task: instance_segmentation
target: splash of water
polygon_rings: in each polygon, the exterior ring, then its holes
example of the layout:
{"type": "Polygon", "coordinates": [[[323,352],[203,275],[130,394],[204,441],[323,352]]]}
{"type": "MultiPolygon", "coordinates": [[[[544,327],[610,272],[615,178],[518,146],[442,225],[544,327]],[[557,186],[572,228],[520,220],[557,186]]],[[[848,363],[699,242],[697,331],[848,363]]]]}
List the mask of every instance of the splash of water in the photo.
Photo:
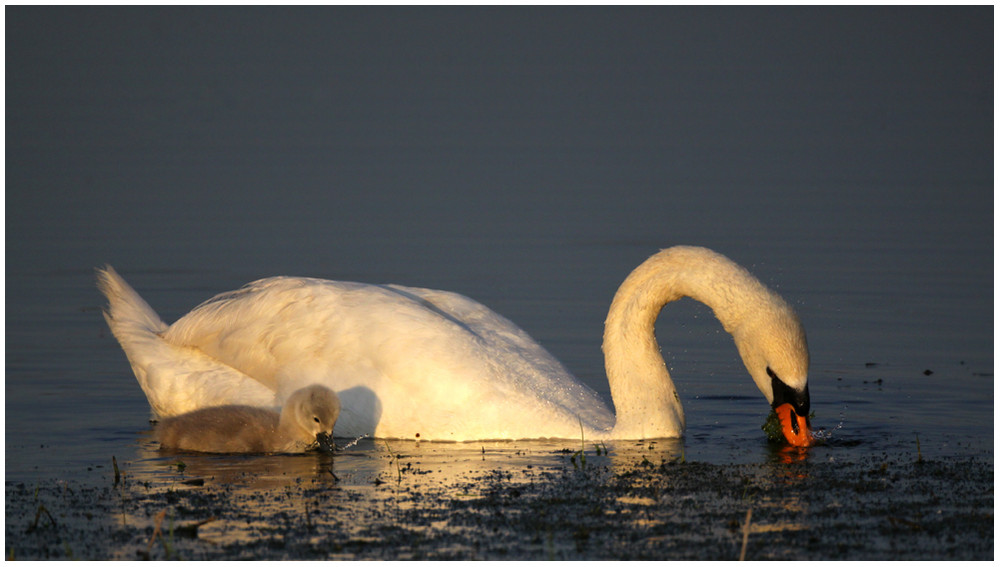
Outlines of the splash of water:
{"type": "Polygon", "coordinates": [[[836,431],[843,428],[845,419],[845,415],[847,408],[845,405],[840,414],[840,421],[836,426],[830,429],[819,429],[811,431],[813,438],[817,441],[828,441],[833,437],[836,431]]]}
{"type": "Polygon", "coordinates": [[[336,451],[343,451],[348,449],[354,446],[363,439],[368,437],[368,434],[363,434],[352,441],[340,447],[337,447],[336,451]]]}

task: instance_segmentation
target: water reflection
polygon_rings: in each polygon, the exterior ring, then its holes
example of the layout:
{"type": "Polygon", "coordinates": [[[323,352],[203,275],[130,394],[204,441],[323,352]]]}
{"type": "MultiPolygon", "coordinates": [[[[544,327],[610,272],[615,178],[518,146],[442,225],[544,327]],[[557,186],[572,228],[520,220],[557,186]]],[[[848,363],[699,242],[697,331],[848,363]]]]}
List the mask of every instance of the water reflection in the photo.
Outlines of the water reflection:
{"type": "Polygon", "coordinates": [[[538,483],[573,470],[607,471],[617,475],[637,466],[651,467],[684,460],[683,440],[669,440],[585,443],[569,441],[497,441],[473,443],[435,443],[404,440],[340,440],[348,449],[331,454],[322,452],[282,455],[222,455],[164,452],[147,431],[140,440],[137,458],[128,464],[121,488],[121,498],[135,506],[124,506],[116,521],[124,526],[141,527],[151,534],[159,522],[162,529],[148,544],[170,533],[188,532],[202,542],[225,544],[267,541],[280,528],[287,533],[289,525],[298,526],[306,534],[345,531],[364,540],[367,529],[385,521],[384,514],[398,514],[398,523],[410,529],[443,529],[452,502],[482,498],[483,487],[498,479],[504,483],[538,483]],[[407,515],[419,511],[422,515],[439,513],[441,519],[424,527],[407,524],[407,515]],[[220,511],[211,503],[222,495],[227,509],[220,511]],[[345,518],[354,524],[344,526],[345,518]]]}
{"type": "Polygon", "coordinates": [[[316,452],[301,454],[224,455],[162,451],[147,431],[140,440],[136,460],[128,464],[128,474],[149,489],[175,489],[179,486],[228,486],[237,491],[269,490],[306,483],[338,487],[342,489],[406,483],[443,484],[498,470],[522,480],[528,475],[551,469],[598,467],[618,473],[637,465],[657,466],[685,460],[684,443],[682,439],[663,439],[648,441],[615,441],[585,442],[561,440],[501,441],[450,443],[371,439],[339,440],[338,445],[345,448],[332,453],[316,452]]]}
{"type": "Polygon", "coordinates": [[[797,447],[785,445],[774,445],[771,449],[771,457],[774,462],[784,465],[788,465],[805,462],[809,456],[811,447],[797,447]]]}
{"type": "MultiPolygon", "coordinates": [[[[375,439],[339,440],[340,452],[279,455],[221,455],[163,452],[148,433],[140,439],[138,457],[129,464],[122,498],[135,504],[117,518],[122,526],[139,526],[151,534],[158,517],[178,530],[191,532],[191,541],[221,545],[250,544],[284,545],[273,540],[293,534],[330,546],[321,534],[339,533],[358,546],[384,537],[372,531],[388,524],[413,532],[475,529],[453,518],[456,508],[474,516],[480,502],[518,498],[518,486],[542,487],[551,484],[583,490],[593,482],[624,482],[632,488],[611,496],[599,515],[613,515],[620,525],[643,530],[658,529],[674,521],[672,509],[688,506],[698,492],[676,491],[677,474],[699,464],[688,460],[683,439],[596,442],[565,440],[504,441],[449,443],[375,439]],[[565,481],[579,474],[578,483],[565,481]]],[[[793,499],[757,498],[778,484],[807,481],[807,467],[794,466],[808,461],[812,448],[795,448],[766,445],[764,460],[771,465],[747,469],[713,469],[717,486],[733,486],[727,497],[758,510],[752,532],[801,530],[807,520],[803,504],[793,499]]],[[[338,555],[327,550],[323,556],[334,558],[338,555]]]]}

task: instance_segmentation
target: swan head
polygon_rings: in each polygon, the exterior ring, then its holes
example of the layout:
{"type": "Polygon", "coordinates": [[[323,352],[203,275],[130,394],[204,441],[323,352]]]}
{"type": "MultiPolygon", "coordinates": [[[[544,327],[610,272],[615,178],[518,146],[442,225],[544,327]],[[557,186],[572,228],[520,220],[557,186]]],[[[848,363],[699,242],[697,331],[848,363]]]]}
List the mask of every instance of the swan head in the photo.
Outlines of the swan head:
{"type": "Polygon", "coordinates": [[[333,450],[332,431],[341,411],[341,404],[337,394],[325,386],[311,385],[293,392],[286,401],[281,413],[281,426],[293,436],[295,440],[309,446],[316,445],[325,450],[333,450]]]}
{"type": "Polygon", "coordinates": [[[805,332],[796,314],[785,302],[775,295],[770,309],[765,310],[742,325],[734,333],[734,338],[743,362],[757,385],[779,417],[786,440],[792,445],[803,446],[812,444],[812,437],[808,420],[810,401],[807,379],[809,366],[809,355],[805,332]]]}

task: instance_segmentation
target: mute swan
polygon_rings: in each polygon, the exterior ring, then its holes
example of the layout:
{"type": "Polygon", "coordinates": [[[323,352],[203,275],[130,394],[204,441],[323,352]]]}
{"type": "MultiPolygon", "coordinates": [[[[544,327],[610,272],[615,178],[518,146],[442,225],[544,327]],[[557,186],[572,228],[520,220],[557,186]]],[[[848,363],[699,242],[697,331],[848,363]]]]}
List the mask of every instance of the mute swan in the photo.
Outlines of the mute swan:
{"type": "Polygon", "coordinates": [[[754,382],[781,417],[788,442],[799,445],[809,444],[807,371],[809,358],[804,330],[790,305],[737,264],[706,248],[675,246],[653,255],[627,277],[614,297],[605,325],[603,351],[615,411],[614,415],[594,392],[577,381],[558,361],[513,323],[473,300],[454,293],[393,285],[374,285],[305,278],[271,277],[211,298],[168,327],[110,266],[97,270],[98,286],[110,303],[104,317],[123,348],[155,414],[170,416],[213,405],[232,404],[277,408],[290,391],[316,382],[337,391],[344,406],[333,435],[456,440],[559,438],[620,439],[680,437],[686,424],[680,401],[654,337],[654,322],[663,305],[687,295],[708,305],[731,335],[754,382]]]}
{"type": "Polygon", "coordinates": [[[321,385],[312,385],[291,394],[279,414],[268,409],[239,405],[228,405],[205,408],[161,420],[155,428],[155,436],[164,448],[214,453],[233,453],[302,452],[316,446],[332,448],[332,432],[340,410],[340,401],[333,391],[321,385]]]}

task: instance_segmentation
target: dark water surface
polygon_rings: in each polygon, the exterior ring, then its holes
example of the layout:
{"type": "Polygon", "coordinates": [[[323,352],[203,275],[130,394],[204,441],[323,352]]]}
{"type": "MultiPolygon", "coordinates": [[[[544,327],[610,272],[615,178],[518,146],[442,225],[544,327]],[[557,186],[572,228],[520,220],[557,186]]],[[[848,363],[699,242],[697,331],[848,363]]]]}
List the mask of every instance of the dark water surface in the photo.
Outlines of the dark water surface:
{"type": "MultiPolygon", "coordinates": [[[[107,472],[112,459],[152,484],[177,458],[156,453],[147,436],[149,409],[119,347],[105,326],[92,269],[113,264],[168,323],[209,297],[261,277],[284,274],[448,289],[476,298],[520,325],[610,402],[600,348],[603,320],[617,286],[633,267],[661,248],[680,243],[708,246],[741,263],[794,304],[807,328],[812,357],[810,384],[816,426],[827,430],[832,442],[808,454],[814,462],[856,461],[873,457],[993,460],[992,12],[990,8],[779,9],[88,9],[13,7],[7,9],[5,472],[8,483],[57,478],[85,482],[107,472]]],[[[769,463],[773,453],[759,428],[769,409],[743,368],[731,340],[706,307],[687,300],[666,307],[656,332],[687,412],[688,431],[678,450],[690,461],[724,465],[769,463]]],[[[350,476],[347,457],[334,467],[341,479],[350,476]]]]}

